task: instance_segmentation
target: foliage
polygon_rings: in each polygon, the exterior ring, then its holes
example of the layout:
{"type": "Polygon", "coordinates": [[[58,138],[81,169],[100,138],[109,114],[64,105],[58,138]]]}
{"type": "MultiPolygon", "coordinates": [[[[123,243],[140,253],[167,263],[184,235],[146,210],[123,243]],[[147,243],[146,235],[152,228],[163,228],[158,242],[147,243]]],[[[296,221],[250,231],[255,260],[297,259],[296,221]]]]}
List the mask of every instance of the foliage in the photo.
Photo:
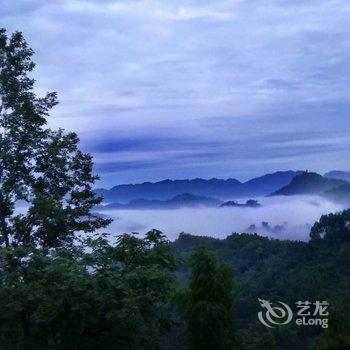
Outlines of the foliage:
{"type": "MultiPolygon", "coordinates": [[[[214,251],[221,261],[235,268],[237,289],[235,296],[235,328],[237,336],[242,345],[243,349],[252,349],[268,347],[280,349],[305,350],[320,337],[319,342],[331,339],[335,342],[345,341],[343,336],[350,333],[349,312],[343,315],[346,320],[342,333],[332,332],[315,326],[303,327],[297,327],[294,323],[274,330],[267,334],[265,326],[258,322],[257,314],[261,309],[257,298],[275,301],[283,301],[293,308],[295,301],[306,301],[327,300],[330,304],[330,316],[335,313],[337,307],[340,303],[342,310],[348,310],[350,303],[350,241],[336,238],[344,236],[344,230],[339,229],[339,225],[331,226],[335,223],[344,219],[343,213],[337,213],[327,228],[333,244],[326,237],[308,242],[302,242],[271,239],[253,234],[239,234],[235,233],[222,240],[209,237],[193,236],[186,234],[181,234],[173,244],[174,252],[180,256],[184,262],[200,245],[214,251]]],[[[191,269],[184,263],[178,268],[178,278],[183,284],[190,283],[191,269]]],[[[330,317],[329,324],[331,329],[334,318],[330,317]]]]}
{"type": "Polygon", "coordinates": [[[191,349],[199,349],[203,350],[218,349],[234,349],[233,302],[233,292],[235,287],[232,269],[228,266],[217,262],[210,252],[203,248],[200,248],[193,253],[190,259],[191,273],[189,287],[187,294],[187,300],[185,300],[186,317],[188,332],[189,345],[191,349]]]}
{"type": "Polygon", "coordinates": [[[34,80],[28,76],[35,66],[31,59],[33,52],[28,46],[20,32],[16,32],[8,38],[4,29],[0,29],[0,128],[2,132],[0,138],[0,237],[7,247],[23,245],[35,247],[39,245],[47,249],[73,243],[75,232],[92,232],[97,229],[105,227],[110,221],[99,217],[91,213],[91,209],[102,201],[93,193],[92,186],[97,178],[92,172],[92,159],[90,155],[82,153],[78,148],[79,139],[75,133],[66,133],[62,130],[55,131],[45,128],[46,118],[51,108],[57,104],[56,93],[48,93],[44,98],[38,98],[34,92],[34,80]],[[18,214],[18,204],[26,205],[27,209],[26,213],[18,214]]]}
{"type": "Polygon", "coordinates": [[[332,311],[334,311],[330,315],[330,324],[328,329],[321,336],[317,337],[312,341],[311,346],[311,350],[345,350],[350,348],[350,337],[349,333],[350,327],[349,308],[349,304],[342,302],[337,305],[332,311]]]}
{"type": "Polygon", "coordinates": [[[152,349],[165,348],[167,338],[162,335],[172,327],[172,317],[168,298],[172,289],[175,260],[165,236],[159,231],[153,229],[143,238],[125,234],[119,237],[113,245],[102,234],[95,236],[91,235],[98,229],[106,227],[110,222],[91,211],[102,201],[91,189],[97,178],[92,172],[93,163],[91,156],[80,151],[78,147],[79,141],[77,134],[46,128],[46,120],[52,107],[57,103],[56,93],[50,93],[39,99],[34,92],[34,80],[28,77],[34,67],[32,60],[33,51],[29,48],[21,33],[16,32],[8,38],[4,29],[0,29],[0,264],[0,339],[2,349],[152,349]]]}
{"type": "Polygon", "coordinates": [[[343,211],[339,213],[333,213],[321,216],[320,220],[313,225],[310,235],[311,239],[315,241],[323,239],[331,242],[337,240],[345,240],[350,241],[350,209],[343,211]]]}
{"type": "Polygon", "coordinates": [[[53,249],[48,256],[43,250],[31,252],[17,248],[2,248],[1,263],[3,267],[0,271],[0,336],[1,344],[7,349],[120,349],[158,349],[165,348],[166,334],[171,328],[172,318],[168,302],[174,281],[172,271],[175,266],[175,260],[168,243],[160,232],[152,230],[142,239],[126,234],[119,237],[115,245],[111,245],[103,238],[87,241],[86,245],[94,249],[88,254],[82,248],[75,251],[53,249]]]}

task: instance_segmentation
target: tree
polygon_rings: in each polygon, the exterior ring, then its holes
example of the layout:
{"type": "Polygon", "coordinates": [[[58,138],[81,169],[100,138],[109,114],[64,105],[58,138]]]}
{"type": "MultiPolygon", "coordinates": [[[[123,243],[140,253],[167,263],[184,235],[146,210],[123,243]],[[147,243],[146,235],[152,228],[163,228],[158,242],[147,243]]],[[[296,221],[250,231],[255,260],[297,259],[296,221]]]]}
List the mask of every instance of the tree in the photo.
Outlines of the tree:
{"type": "Polygon", "coordinates": [[[310,233],[310,237],[312,241],[319,241],[323,239],[328,242],[345,241],[350,241],[350,228],[349,224],[350,220],[350,208],[337,213],[331,213],[326,215],[322,215],[319,221],[314,223],[311,229],[310,233]]]}
{"type": "Polygon", "coordinates": [[[203,248],[199,248],[191,257],[191,273],[187,304],[188,339],[191,349],[210,350],[219,350],[233,349],[235,345],[233,310],[233,294],[235,287],[232,269],[225,265],[217,262],[209,251],[203,248]]]}
{"type": "Polygon", "coordinates": [[[0,271],[0,342],[3,348],[10,349],[38,350],[45,349],[68,350],[72,349],[101,350],[113,349],[150,350],[166,349],[167,335],[171,329],[173,321],[169,301],[174,281],[173,271],[176,262],[170,248],[169,243],[161,232],[152,230],[143,238],[128,234],[120,235],[113,246],[102,235],[97,239],[88,239],[82,249],[73,250],[51,249],[49,255],[42,250],[28,256],[26,249],[10,248],[0,250],[0,264],[5,266],[0,271]],[[12,265],[2,263],[9,260],[7,256],[15,251],[16,256],[11,258],[12,265]]]}
{"type": "Polygon", "coordinates": [[[312,350],[345,350],[350,348],[350,338],[349,333],[350,329],[349,308],[349,301],[346,302],[342,301],[333,308],[330,314],[329,321],[329,325],[325,332],[312,340],[310,348],[312,350]]]}
{"type": "Polygon", "coordinates": [[[254,341],[252,348],[252,350],[277,350],[278,348],[277,349],[276,341],[274,335],[271,331],[267,330],[269,331],[259,333],[257,338],[254,341]]]}
{"type": "Polygon", "coordinates": [[[166,336],[172,328],[173,318],[169,302],[175,282],[173,272],[176,265],[176,260],[164,235],[159,230],[151,230],[142,238],[128,234],[124,234],[118,237],[116,244],[112,246],[102,238],[98,241],[90,240],[94,247],[91,260],[95,263],[94,286],[95,304],[99,319],[103,320],[104,328],[108,333],[102,335],[102,339],[95,339],[98,348],[109,339],[114,338],[114,342],[106,345],[106,349],[166,349],[166,336]]]}
{"type": "Polygon", "coordinates": [[[92,160],[90,155],[82,153],[78,148],[79,139],[75,133],[66,133],[62,130],[54,131],[45,127],[47,117],[51,108],[57,104],[56,93],[49,93],[43,98],[38,98],[33,91],[35,81],[28,76],[35,66],[31,59],[33,54],[20,32],[15,32],[9,39],[4,29],[0,29],[0,127],[1,131],[0,142],[0,237],[6,247],[22,245],[49,248],[72,244],[76,232],[92,232],[107,225],[110,221],[91,214],[91,209],[102,201],[95,195],[91,187],[98,177],[92,174],[92,160]],[[20,200],[24,201],[28,207],[27,213],[19,215],[16,209],[20,200]]]}
{"type": "Polygon", "coordinates": [[[45,124],[50,110],[57,102],[56,93],[49,93],[43,98],[37,98],[33,90],[35,81],[28,76],[35,66],[31,59],[33,52],[27,45],[21,33],[17,32],[8,38],[4,29],[0,29],[0,221],[0,344],[7,349],[39,350],[44,349],[164,349],[165,334],[170,328],[172,321],[168,301],[174,280],[173,275],[175,260],[165,236],[160,231],[152,230],[143,238],[126,234],[119,236],[115,244],[110,244],[104,234],[84,235],[79,233],[91,233],[109,224],[110,220],[92,213],[92,209],[102,200],[94,194],[92,187],[97,178],[92,172],[92,157],[78,149],[79,140],[76,134],[47,128],[45,124]],[[17,210],[19,205],[25,203],[26,210],[21,213],[17,210]]]}

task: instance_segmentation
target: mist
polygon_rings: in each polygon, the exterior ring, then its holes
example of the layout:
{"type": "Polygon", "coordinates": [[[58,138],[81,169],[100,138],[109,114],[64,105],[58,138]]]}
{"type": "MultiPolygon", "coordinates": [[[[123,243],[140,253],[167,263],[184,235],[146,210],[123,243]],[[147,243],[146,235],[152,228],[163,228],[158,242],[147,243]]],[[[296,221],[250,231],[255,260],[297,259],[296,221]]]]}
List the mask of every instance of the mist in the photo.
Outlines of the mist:
{"type": "Polygon", "coordinates": [[[275,238],[308,241],[311,225],[319,219],[321,215],[342,210],[343,206],[316,196],[290,196],[288,197],[263,197],[258,199],[263,206],[259,208],[237,208],[233,207],[225,208],[202,207],[198,208],[183,208],[171,210],[122,210],[104,211],[104,215],[114,218],[113,223],[109,226],[107,232],[114,234],[129,232],[138,232],[142,234],[153,228],[163,231],[170,240],[175,240],[182,231],[194,235],[202,235],[220,238],[224,238],[233,232],[255,232],[261,235],[275,238]]]}

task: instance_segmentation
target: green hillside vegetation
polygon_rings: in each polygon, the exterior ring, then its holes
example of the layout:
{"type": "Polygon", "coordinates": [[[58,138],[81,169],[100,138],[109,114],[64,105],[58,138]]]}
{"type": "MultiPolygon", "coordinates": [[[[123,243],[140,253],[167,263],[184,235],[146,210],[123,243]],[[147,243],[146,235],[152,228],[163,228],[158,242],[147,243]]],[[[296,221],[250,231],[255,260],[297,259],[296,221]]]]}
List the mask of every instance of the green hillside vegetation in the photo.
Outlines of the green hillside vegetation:
{"type": "MultiPolygon", "coordinates": [[[[258,298],[269,300],[281,300],[291,305],[300,300],[328,300],[334,310],[340,308],[345,315],[350,306],[350,230],[347,224],[350,218],[350,210],[339,214],[323,216],[320,221],[313,226],[310,243],[302,242],[271,239],[252,234],[233,234],[222,240],[208,237],[201,237],[182,234],[174,244],[174,251],[186,262],[191,253],[199,246],[205,247],[215,253],[221,261],[234,268],[236,273],[237,290],[235,295],[236,333],[244,349],[262,348],[259,346],[270,338],[278,349],[308,349],[318,336],[325,333],[323,329],[312,327],[299,328],[295,325],[285,326],[270,332],[258,322],[257,314],[260,309],[258,302],[258,298]]],[[[189,266],[184,262],[178,272],[179,278],[182,283],[186,283],[189,266]]],[[[344,328],[341,338],[350,331],[349,316],[343,316],[348,319],[344,324],[344,328]]]]}

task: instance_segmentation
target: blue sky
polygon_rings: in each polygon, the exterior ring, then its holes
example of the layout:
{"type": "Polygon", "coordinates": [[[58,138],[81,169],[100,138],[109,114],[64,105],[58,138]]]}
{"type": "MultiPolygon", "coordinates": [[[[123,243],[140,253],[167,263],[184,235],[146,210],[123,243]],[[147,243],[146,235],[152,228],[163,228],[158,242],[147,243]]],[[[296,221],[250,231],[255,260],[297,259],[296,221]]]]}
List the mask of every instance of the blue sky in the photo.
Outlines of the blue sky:
{"type": "Polygon", "coordinates": [[[49,125],[77,131],[81,137],[83,149],[93,154],[102,185],[107,187],[119,183],[160,180],[165,178],[212,177],[235,177],[242,180],[268,172],[290,169],[306,169],[324,172],[333,169],[350,169],[350,2],[333,0],[246,0],[186,1],[135,0],[131,1],[87,0],[14,1],[0,0],[0,22],[8,31],[21,30],[35,51],[37,92],[58,91],[60,104],[52,113],[49,125]]]}

